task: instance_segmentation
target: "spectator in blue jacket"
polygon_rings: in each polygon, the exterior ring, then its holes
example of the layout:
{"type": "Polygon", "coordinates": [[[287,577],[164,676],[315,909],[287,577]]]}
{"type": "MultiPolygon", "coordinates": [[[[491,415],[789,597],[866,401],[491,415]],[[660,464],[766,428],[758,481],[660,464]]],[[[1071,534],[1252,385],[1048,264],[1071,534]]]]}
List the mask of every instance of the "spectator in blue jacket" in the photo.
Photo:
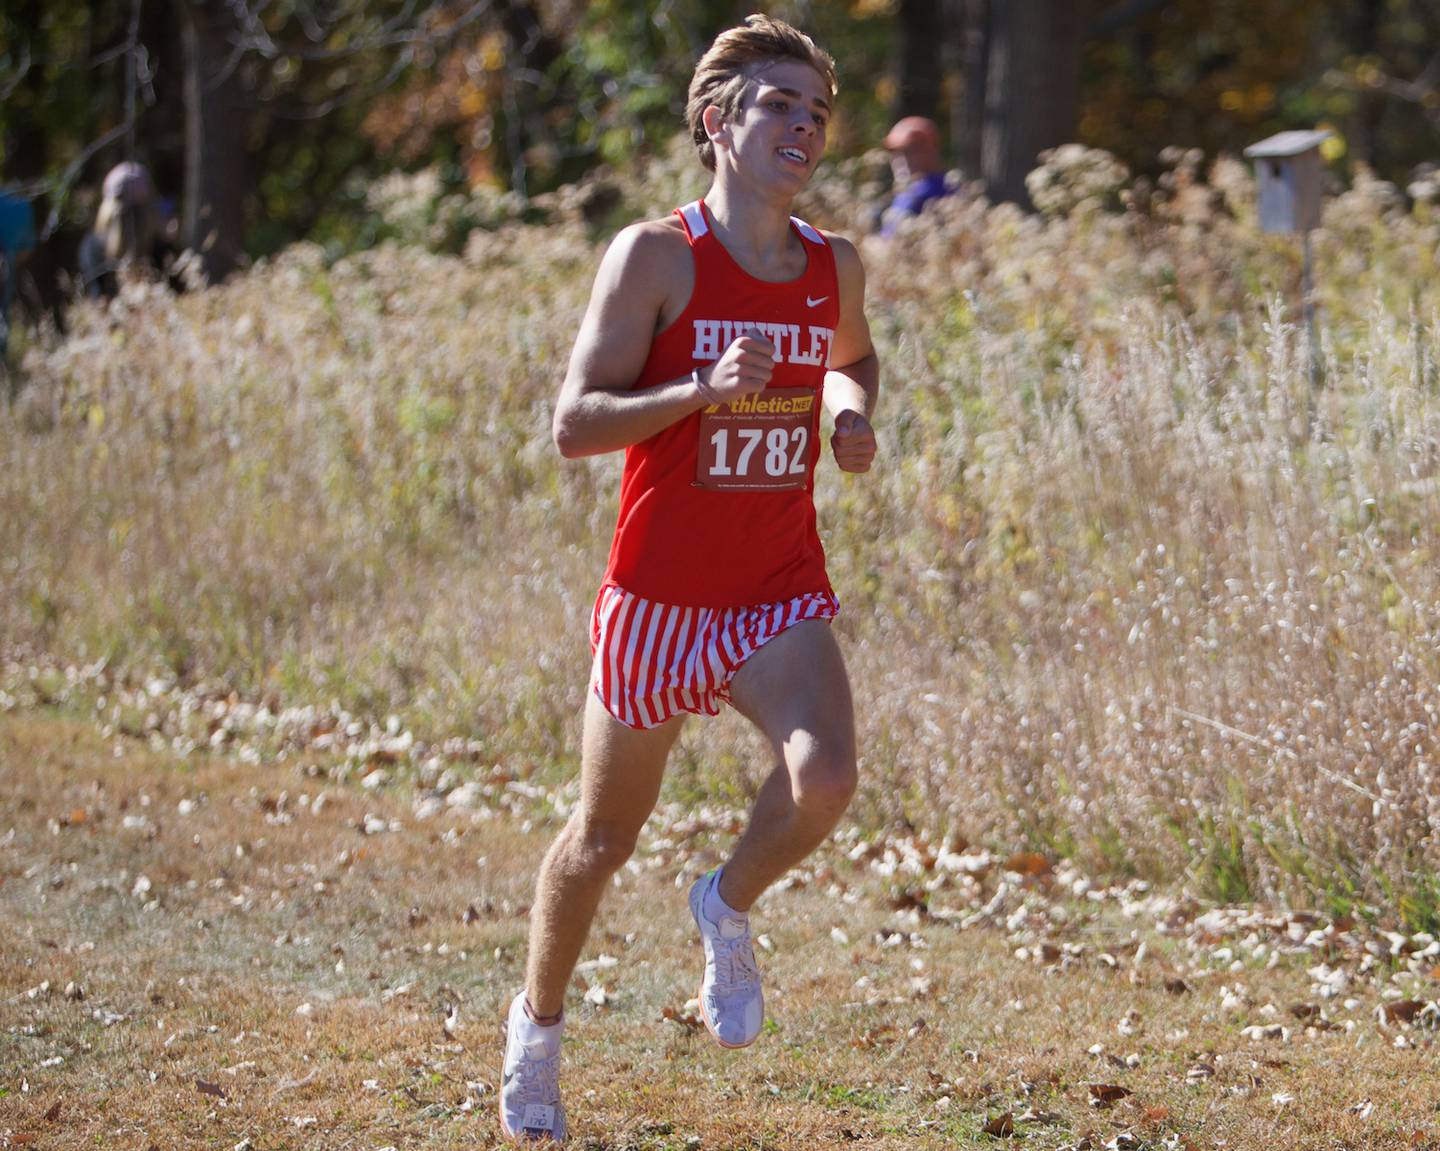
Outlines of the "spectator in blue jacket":
{"type": "Polygon", "coordinates": [[[0,372],[4,371],[4,358],[8,349],[10,307],[17,285],[19,262],[36,246],[32,208],[29,201],[13,193],[0,189],[0,372]]]}
{"type": "Polygon", "coordinates": [[[920,214],[925,204],[949,193],[941,157],[940,133],[936,124],[926,117],[908,116],[898,121],[883,140],[884,147],[889,151],[892,171],[897,192],[882,217],[881,235],[891,236],[902,219],[920,214]]]}

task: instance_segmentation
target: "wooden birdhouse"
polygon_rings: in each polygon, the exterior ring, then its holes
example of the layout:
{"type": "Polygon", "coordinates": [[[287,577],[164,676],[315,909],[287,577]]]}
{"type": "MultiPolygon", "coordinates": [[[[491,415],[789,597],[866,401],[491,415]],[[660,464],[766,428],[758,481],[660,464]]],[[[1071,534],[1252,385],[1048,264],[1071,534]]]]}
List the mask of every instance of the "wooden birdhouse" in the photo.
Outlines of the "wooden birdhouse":
{"type": "Polygon", "coordinates": [[[1322,199],[1321,190],[1322,164],[1319,145],[1333,134],[1324,130],[1282,132],[1247,147],[1243,154],[1255,162],[1259,199],[1259,217],[1262,231],[1268,233],[1305,233],[1320,225],[1322,199]]]}

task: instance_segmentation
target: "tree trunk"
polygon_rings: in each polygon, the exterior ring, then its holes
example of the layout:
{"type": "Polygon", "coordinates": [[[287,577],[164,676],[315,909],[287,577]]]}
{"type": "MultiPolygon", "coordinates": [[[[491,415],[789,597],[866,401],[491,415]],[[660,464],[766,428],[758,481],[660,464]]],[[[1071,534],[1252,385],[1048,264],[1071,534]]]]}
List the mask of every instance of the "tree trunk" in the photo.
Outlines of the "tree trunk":
{"type": "Polygon", "coordinates": [[[224,0],[174,0],[180,16],[184,61],[185,135],[185,169],[181,222],[182,244],[198,253],[208,282],[218,283],[237,267],[242,248],[245,200],[248,190],[245,131],[246,119],[238,71],[231,64],[233,26],[224,0]]]}
{"type": "Polygon", "coordinates": [[[950,0],[960,60],[961,82],[956,85],[952,103],[957,106],[952,119],[955,134],[958,163],[967,178],[974,179],[980,175],[985,117],[985,105],[989,52],[989,0],[950,0]]]}
{"type": "MultiPolygon", "coordinates": [[[[1376,166],[1380,144],[1380,124],[1384,113],[1383,98],[1377,91],[1357,91],[1354,114],[1351,119],[1348,143],[1348,150],[1353,160],[1376,166]]],[[[1383,19],[1383,0],[1361,0],[1352,13],[1348,25],[1346,41],[1356,56],[1362,58],[1380,55],[1381,24],[1383,19]]]]}
{"type": "MultiPolygon", "coordinates": [[[[503,91],[504,129],[502,152],[510,170],[510,189],[528,197],[530,159],[527,154],[531,146],[550,137],[544,119],[551,109],[542,92],[543,77],[562,53],[564,46],[547,30],[530,0],[504,0],[499,9],[500,21],[509,42],[503,91]]],[[[559,156],[551,158],[551,165],[558,166],[559,156]]]]}
{"type": "Polygon", "coordinates": [[[941,0],[901,0],[899,14],[899,71],[894,118],[916,115],[938,120],[941,116],[941,52],[943,44],[941,0]]]}
{"type": "Polygon", "coordinates": [[[1086,5],[1075,0],[1004,0],[990,5],[988,66],[981,168],[989,198],[1030,206],[1023,179],[1036,165],[1038,153],[1073,139],[1078,105],[1080,44],[1086,23],[1086,5]]]}

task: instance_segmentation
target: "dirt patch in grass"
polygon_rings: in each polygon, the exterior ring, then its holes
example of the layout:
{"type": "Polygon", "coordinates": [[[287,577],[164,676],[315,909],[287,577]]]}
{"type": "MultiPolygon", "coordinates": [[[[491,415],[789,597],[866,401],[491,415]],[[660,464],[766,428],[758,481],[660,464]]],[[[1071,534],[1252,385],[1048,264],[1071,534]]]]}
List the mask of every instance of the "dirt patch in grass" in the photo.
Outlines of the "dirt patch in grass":
{"type": "MultiPolygon", "coordinates": [[[[711,838],[677,826],[655,827],[607,900],[576,983],[563,1079],[576,1145],[593,1149],[991,1146],[1011,1139],[1035,1147],[1440,1147],[1433,1078],[1436,969],[1425,940],[1257,908],[1211,909],[1142,889],[1103,893],[1024,856],[993,865],[969,887],[946,878],[943,859],[911,867],[903,843],[842,841],[761,902],[755,917],[767,983],[768,1033],[749,1052],[720,1051],[692,1021],[699,955],[683,900],[687,880],[714,850],[711,838]]],[[[418,818],[414,794],[338,783],[299,764],[165,753],[47,712],[15,713],[0,724],[0,1083],[0,1146],[419,1148],[500,1146],[493,1106],[504,1004],[521,981],[532,873],[559,817],[544,803],[533,814],[447,809],[418,818]]]]}

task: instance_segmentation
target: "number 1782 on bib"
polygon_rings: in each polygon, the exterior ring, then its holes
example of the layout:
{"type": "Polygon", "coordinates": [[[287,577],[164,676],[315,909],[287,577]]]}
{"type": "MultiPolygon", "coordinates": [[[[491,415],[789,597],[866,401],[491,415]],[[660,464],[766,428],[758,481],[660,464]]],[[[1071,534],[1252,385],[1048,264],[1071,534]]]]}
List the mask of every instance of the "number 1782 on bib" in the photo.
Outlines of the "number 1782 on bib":
{"type": "Polygon", "coordinates": [[[759,489],[776,490],[805,488],[811,459],[811,425],[818,393],[804,388],[769,390],[702,411],[696,482],[700,487],[716,490],[759,489]]]}

